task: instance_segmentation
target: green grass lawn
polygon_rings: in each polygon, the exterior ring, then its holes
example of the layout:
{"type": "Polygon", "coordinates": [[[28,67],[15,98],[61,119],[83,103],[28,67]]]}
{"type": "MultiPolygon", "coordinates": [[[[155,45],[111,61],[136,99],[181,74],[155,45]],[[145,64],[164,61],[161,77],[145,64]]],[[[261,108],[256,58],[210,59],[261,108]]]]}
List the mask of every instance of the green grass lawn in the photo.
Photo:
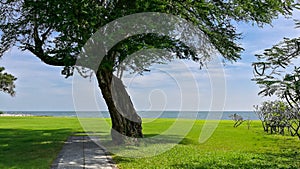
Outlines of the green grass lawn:
{"type": "MultiPolygon", "coordinates": [[[[222,168],[300,168],[300,141],[295,137],[275,135],[270,135],[263,132],[259,121],[253,121],[249,131],[245,123],[237,128],[233,128],[233,121],[222,121],[210,139],[201,145],[198,141],[199,137],[204,121],[198,120],[194,125],[192,129],[184,139],[177,145],[170,150],[152,157],[136,158],[123,157],[119,154],[126,154],[134,153],[133,148],[129,146],[118,154],[114,155],[114,159],[121,169],[131,168],[222,168]]],[[[82,131],[80,124],[76,118],[40,117],[0,117],[0,168],[48,168],[56,157],[67,137],[73,133],[82,131]]],[[[143,127],[145,136],[150,137],[161,133],[174,123],[174,119],[158,119],[151,122],[144,121],[143,127]]],[[[144,144],[145,149],[145,153],[156,148],[163,148],[169,143],[167,141],[156,144],[144,144]]],[[[182,124],[191,122],[188,120],[184,120],[182,124]]]]}
{"type": "MultiPolygon", "coordinates": [[[[300,168],[300,141],[295,137],[275,135],[270,135],[263,132],[260,121],[252,121],[249,131],[246,122],[237,128],[233,128],[233,121],[221,121],[218,127],[210,139],[201,145],[198,141],[199,137],[204,121],[196,121],[196,122],[189,134],[177,145],[173,148],[166,152],[153,157],[143,158],[128,158],[119,156],[115,156],[114,158],[120,168],[194,168],[250,168],[300,168]]],[[[169,124],[173,120],[160,119],[152,123],[148,123],[144,124],[144,133],[146,136],[151,134],[156,133],[169,124]]]]}

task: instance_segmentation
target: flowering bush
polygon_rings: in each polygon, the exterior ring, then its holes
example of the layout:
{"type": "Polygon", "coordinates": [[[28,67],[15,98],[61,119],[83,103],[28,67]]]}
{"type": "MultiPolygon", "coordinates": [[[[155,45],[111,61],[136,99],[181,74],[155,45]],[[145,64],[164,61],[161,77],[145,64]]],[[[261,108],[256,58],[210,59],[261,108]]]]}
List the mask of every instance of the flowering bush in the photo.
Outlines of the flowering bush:
{"type": "Polygon", "coordinates": [[[292,107],[288,104],[282,101],[269,101],[263,102],[261,106],[254,106],[255,110],[255,112],[261,121],[265,132],[270,132],[271,134],[276,133],[278,133],[284,135],[286,130],[293,136],[297,135],[300,140],[300,135],[299,131],[300,127],[300,111],[299,107],[292,107]]]}

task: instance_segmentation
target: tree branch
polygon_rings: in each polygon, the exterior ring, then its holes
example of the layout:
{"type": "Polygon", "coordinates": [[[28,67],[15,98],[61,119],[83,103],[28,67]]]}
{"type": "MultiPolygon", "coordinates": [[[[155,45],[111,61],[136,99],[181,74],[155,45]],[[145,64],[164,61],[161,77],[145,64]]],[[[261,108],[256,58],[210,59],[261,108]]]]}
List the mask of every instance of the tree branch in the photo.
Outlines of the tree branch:
{"type": "Polygon", "coordinates": [[[41,41],[44,43],[47,38],[47,36],[51,30],[52,28],[52,26],[51,26],[41,35],[42,39],[41,41]]]}

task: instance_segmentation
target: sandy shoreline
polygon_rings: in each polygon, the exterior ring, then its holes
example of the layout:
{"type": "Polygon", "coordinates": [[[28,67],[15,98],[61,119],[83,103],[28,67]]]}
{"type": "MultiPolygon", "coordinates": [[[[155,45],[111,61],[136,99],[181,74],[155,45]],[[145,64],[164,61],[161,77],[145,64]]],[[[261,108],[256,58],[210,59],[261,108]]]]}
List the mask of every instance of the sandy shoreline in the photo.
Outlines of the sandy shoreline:
{"type": "Polygon", "coordinates": [[[21,117],[32,116],[34,115],[26,114],[8,114],[4,113],[6,114],[0,114],[0,118],[1,116],[4,117],[21,117]]]}

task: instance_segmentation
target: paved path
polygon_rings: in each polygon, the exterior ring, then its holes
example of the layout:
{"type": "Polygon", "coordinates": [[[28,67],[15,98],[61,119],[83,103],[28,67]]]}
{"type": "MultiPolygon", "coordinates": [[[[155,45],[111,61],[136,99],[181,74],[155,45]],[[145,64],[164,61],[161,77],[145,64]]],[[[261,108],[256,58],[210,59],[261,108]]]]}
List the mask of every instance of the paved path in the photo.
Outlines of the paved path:
{"type": "Polygon", "coordinates": [[[54,162],[51,167],[51,169],[115,169],[117,168],[115,164],[113,163],[112,159],[105,150],[105,149],[97,144],[93,141],[91,139],[89,136],[70,136],[64,146],[57,158],[54,162]]]}

